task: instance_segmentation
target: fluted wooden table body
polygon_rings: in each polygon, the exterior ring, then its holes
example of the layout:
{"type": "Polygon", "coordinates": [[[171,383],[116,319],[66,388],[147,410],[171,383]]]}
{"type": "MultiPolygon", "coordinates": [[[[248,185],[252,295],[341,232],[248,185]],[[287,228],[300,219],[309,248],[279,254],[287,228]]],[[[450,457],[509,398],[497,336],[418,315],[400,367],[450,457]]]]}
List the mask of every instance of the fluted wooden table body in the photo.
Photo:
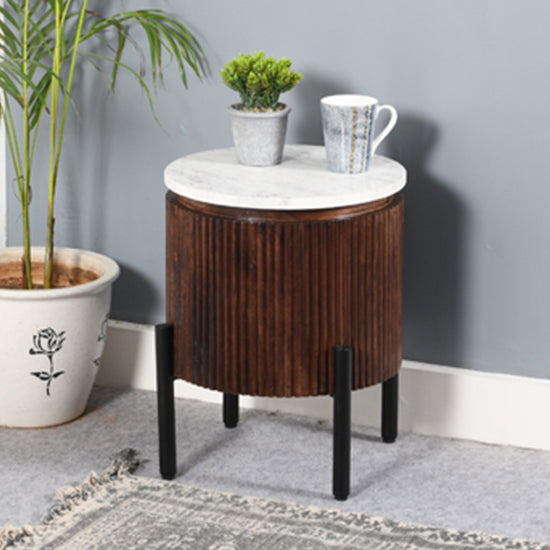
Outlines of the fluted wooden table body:
{"type": "Polygon", "coordinates": [[[167,195],[167,321],[174,326],[174,376],[190,382],[227,393],[269,396],[309,396],[333,393],[333,348],[338,345],[350,345],[354,348],[353,390],[386,381],[397,373],[401,364],[403,196],[401,191],[385,198],[361,204],[318,210],[273,210],[230,207],[192,200],[169,191],[167,195]]]}

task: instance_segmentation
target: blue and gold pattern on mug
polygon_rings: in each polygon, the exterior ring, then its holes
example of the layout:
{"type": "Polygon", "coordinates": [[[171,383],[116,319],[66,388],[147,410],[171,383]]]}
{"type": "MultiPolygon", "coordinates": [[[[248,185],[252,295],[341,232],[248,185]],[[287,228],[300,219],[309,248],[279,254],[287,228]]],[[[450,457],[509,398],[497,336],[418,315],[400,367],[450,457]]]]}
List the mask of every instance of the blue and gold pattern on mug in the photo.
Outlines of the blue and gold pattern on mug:
{"type": "Polygon", "coordinates": [[[326,97],[321,100],[321,108],[326,155],[329,170],[340,173],[356,174],[366,172],[369,167],[370,160],[376,149],[393,128],[397,120],[397,111],[390,105],[379,105],[378,99],[368,96],[349,94],[341,94],[326,97]],[[390,114],[390,119],[384,129],[373,139],[374,125],[380,111],[386,109],[390,114]]]}
{"type": "Polygon", "coordinates": [[[363,108],[353,107],[353,125],[351,139],[351,148],[349,164],[349,173],[365,172],[368,168],[368,164],[370,159],[367,155],[367,145],[371,139],[372,134],[373,122],[372,111],[371,107],[368,106],[363,108]]]}

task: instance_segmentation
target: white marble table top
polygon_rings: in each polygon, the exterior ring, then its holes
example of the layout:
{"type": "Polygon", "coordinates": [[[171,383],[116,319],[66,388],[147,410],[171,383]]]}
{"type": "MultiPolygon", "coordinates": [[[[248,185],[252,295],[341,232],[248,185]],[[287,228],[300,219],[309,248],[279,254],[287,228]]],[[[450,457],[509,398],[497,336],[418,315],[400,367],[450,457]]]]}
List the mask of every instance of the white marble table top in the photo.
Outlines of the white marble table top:
{"type": "Polygon", "coordinates": [[[406,185],[406,170],[398,163],[388,158],[376,155],[372,158],[368,172],[354,175],[333,173],[327,170],[324,146],[286,145],[282,163],[272,167],[252,167],[238,164],[234,148],[205,151],[183,157],[169,164],[164,173],[166,186],[175,193],[197,201],[233,207],[280,210],[306,210],[332,208],[366,203],[388,197],[400,191],[406,185]]]}

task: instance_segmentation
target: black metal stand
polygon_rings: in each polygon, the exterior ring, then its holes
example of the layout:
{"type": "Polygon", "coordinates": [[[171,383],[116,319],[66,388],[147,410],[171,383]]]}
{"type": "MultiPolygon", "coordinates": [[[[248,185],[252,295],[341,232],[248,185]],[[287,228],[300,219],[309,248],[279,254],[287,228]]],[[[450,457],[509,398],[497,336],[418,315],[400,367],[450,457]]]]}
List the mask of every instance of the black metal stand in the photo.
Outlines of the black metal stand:
{"type": "MultiPolygon", "coordinates": [[[[336,500],[345,500],[350,496],[351,433],[351,403],[353,360],[353,347],[345,345],[334,347],[334,372],[333,484],[333,494],[336,500]]],[[[160,473],[164,479],[173,479],[177,474],[174,396],[174,367],[173,363],[174,327],[170,324],[160,324],[155,326],[156,344],[159,451],[160,473]]],[[[393,443],[396,439],[398,431],[398,374],[382,383],[382,440],[387,443],[393,443]]],[[[239,395],[223,393],[223,420],[226,428],[235,428],[239,423],[239,395]]]]}
{"type": "Polygon", "coordinates": [[[381,430],[383,442],[392,443],[396,440],[398,432],[398,373],[396,375],[384,382],[382,386],[382,409],[381,430]]]}
{"type": "Polygon", "coordinates": [[[169,324],[160,324],[155,326],[156,346],[157,378],[158,429],[159,437],[159,451],[160,473],[164,479],[173,479],[177,473],[176,456],[176,444],[174,398],[173,341],[173,326],[169,324]]]}
{"type": "Polygon", "coordinates": [[[334,405],[333,450],[333,494],[336,500],[346,500],[350,492],[350,463],[351,431],[351,404],[352,372],[352,346],[341,346],[334,347],[334,405]]]}
{"type": "Polygon", "coordinates": [[[239,419],[239,396],[234,394],[224,393],[223,396],[223,418],[224,424],[226,428],[234,428],[237,426],[239,419]]]}

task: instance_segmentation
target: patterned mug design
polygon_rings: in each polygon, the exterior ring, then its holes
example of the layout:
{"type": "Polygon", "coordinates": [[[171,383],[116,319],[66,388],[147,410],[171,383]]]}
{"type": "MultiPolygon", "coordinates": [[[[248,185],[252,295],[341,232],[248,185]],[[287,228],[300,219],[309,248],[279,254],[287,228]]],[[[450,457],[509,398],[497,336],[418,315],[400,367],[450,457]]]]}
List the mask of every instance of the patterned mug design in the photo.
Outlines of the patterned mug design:
{"type": "Polygon", "coordinates": [[[393,106],[385,104],[381,106],[375,97],[350,94],[337,95],[324,97],[321,101],[321,108],[326,155],[329,170],[340,173],[356,174],[366,172],[369,167],[370,159],[380,144],[392,130],[397,121],[397,112],[393,106]],[[390,120],[377,136],[373,137],[375,121],[382,110],[387,110],[390,114],[390,120]]]}

